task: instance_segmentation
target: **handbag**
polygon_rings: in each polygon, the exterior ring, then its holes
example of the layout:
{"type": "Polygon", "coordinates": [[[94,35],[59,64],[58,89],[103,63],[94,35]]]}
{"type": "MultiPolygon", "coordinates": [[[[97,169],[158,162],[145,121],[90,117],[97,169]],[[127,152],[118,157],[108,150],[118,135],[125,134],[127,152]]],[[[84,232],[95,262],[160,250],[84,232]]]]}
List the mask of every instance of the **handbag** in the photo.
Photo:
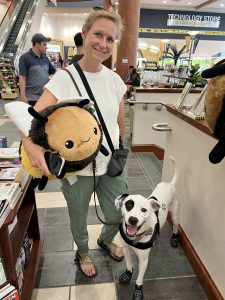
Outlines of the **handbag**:
{"type": "Polygon", "coordinates": [[[112,177],[121,175],[125,166],[129,151],[128,149],[116,149],[112,154],[107,170],[107,174],[112,177]]]}
{"type": "Polygon", "coordinates": [[[124,149],[122,145],[121,145],[119,149],[114,149],[114,147],[108,131],[103,118],[91,89],[85,76],[79,64],[78,63],[74,64],[74,65],[80,76],[88,94],[90,98],[94,103],[95,108],[104,133],[110,149],[112,153],[112,155],[108,165],[107,171],[107,175],[113,177],[121,175],[125,166],[129,151],[128,149],[124,149]]]}

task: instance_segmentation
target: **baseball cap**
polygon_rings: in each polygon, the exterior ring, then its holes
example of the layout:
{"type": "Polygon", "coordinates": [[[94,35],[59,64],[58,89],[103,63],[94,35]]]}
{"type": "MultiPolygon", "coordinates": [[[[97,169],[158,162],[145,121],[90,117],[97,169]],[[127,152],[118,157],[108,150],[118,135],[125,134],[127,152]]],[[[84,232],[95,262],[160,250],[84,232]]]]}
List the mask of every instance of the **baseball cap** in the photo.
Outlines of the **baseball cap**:
{"type": "Polygon", "coordinates": [[[40,33],[38,33],[33,36],[31,41],[33,44],[38,43],[47,42],[51,41],[51,38],[50,37],[46,37],[42,34],[40,33]]]}

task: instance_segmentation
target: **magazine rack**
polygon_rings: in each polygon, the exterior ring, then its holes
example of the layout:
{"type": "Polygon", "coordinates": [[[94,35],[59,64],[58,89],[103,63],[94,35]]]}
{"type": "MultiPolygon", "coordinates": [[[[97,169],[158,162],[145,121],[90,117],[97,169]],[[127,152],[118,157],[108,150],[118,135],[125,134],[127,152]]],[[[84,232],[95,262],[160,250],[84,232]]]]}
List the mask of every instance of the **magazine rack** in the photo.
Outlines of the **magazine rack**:
{"type": "Polygon", "coordinates": [[[29,262],[23,274],[24,278],[20,300],[31,300],[34,285],[43,244],[43,240],[40,235],[37,212],[34,190],[31,185],[31,177],[29,177],[22,194],[14,209],[11,211],[6,220],[0,229],[0,254],[2,257],[7,281],[19,290],[19,287],[15,267],[17,259],[19,255],[26,232],[28,233],[29,238],[33,238],[33,243],[29,259],[29,262]],[[17,222],[11,233],[9,233],[8,226],[13,223],[15,216],[17,216],[17,222]]]}

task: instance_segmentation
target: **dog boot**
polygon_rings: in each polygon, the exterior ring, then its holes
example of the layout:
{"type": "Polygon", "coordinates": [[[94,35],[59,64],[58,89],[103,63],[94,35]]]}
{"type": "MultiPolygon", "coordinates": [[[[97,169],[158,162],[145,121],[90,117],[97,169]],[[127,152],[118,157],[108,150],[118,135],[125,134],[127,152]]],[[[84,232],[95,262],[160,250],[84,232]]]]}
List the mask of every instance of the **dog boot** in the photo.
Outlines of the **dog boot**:
{"type": "Polygon", "coordinates": [[[133,295],[133,300],[144,300],[144,295],[142,287],[142,285],[138,286],[140,285],[135,284],[135,289],[133,295]]]}
{"type": "Polygon", "coordinates": [[[172,247],[177,248],[179,244],[180,235],[177,233],[173,233],[170,240],[170,243],[172,247]]]}
{"type": "Polygon", "coordinates": [[[130,281],[132,277],[133,272],[130,271],[126,269],[126,271],[122,274],[121,275],[119,278],[119,283],[123,284],[130,283],[130,281]]]}

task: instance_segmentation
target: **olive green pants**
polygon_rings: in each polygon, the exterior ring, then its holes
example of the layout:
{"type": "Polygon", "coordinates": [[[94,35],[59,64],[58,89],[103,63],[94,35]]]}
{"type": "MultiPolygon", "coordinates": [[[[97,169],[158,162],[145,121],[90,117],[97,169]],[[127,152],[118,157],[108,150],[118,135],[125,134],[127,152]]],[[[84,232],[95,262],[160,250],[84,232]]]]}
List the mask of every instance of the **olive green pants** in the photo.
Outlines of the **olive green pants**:
{"type": "MultiPolygon", "coordinates": [[[[89,204],[93,192],[94,184],[94,180],[93,176],[77,176],[77,182],[71,186],[67,179],[62,179],[62,191],[67,203],[70,220],[70,224],[73,237],[78,249],[81,253],[85,253],[89,251],[88,242],[87,220],[89,204]]],[[[127,193],[126,170],[124,170],[123,174],[115,177],[111,177],[106,174],[100,176],[96,176],[96,191],[101,209],[104,215],[106,223],[117,223],[121,218],[121,211],[116,209],[115,204],[115,198],[124,193],[127,193]]],[[[118,225],[103,225],[101,233],[101,237],[106,244],[110,243],[118,232],[118,225]]]]}

